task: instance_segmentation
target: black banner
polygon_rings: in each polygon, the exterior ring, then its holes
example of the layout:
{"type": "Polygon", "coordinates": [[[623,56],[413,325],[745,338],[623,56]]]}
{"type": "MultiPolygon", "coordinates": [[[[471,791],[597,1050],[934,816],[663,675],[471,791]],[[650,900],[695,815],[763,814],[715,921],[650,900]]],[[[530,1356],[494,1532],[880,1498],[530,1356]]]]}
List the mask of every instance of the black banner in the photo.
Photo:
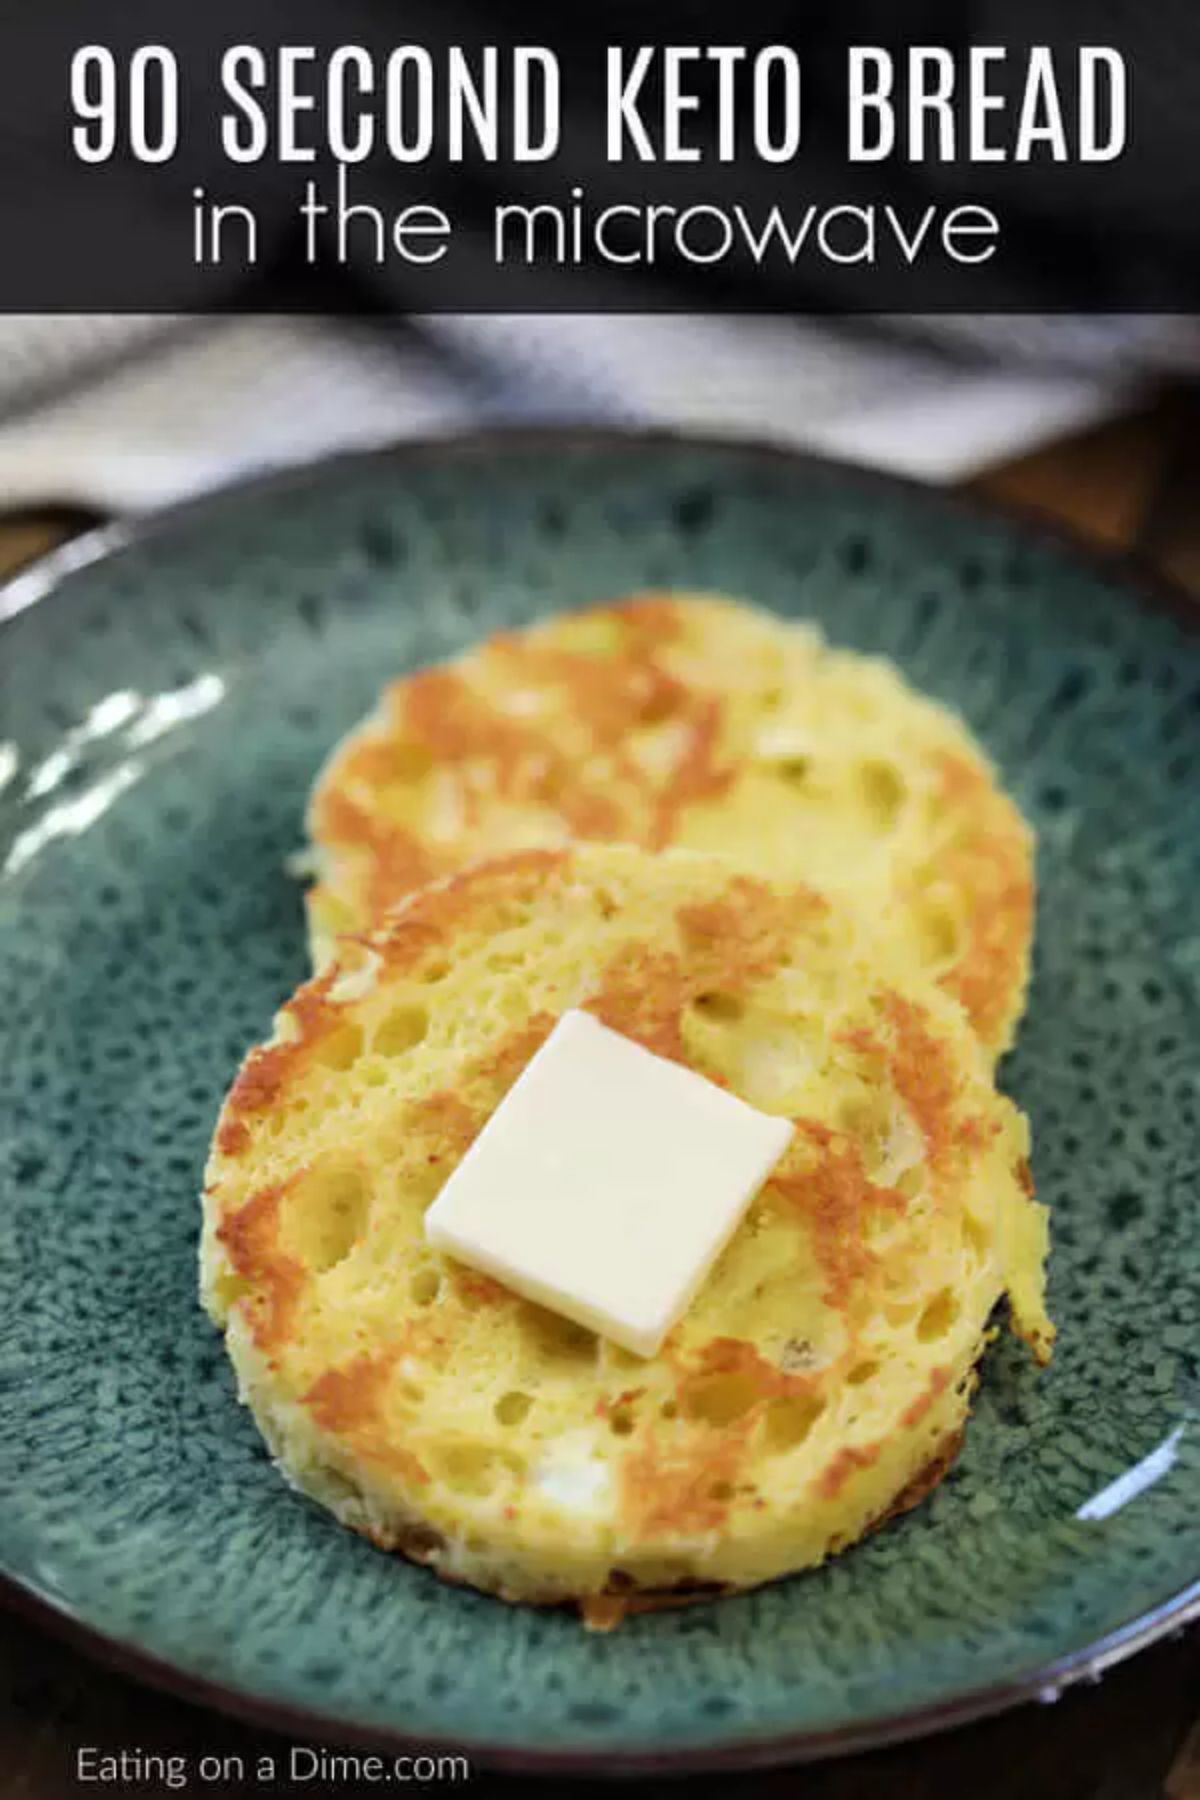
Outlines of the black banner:
{"type": "Polygon", "coordinates": [[[1200,6],[1092,0],[849,0],[844,4],[576,8],[369,0],[54,0],[33,9],[10,4],[0,25],[0,308],[10,311],[485,311],[1188,312],[1200,309],[1200,6]]]}

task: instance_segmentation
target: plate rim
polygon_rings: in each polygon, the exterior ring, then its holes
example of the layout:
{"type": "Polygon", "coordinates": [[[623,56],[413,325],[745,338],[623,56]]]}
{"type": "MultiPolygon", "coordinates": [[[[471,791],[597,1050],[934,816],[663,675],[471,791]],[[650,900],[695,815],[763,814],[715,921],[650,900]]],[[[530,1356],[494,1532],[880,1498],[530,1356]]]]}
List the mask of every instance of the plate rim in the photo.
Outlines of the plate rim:
{"type": "Polygon", "coordinates": [[[617,1750],[581,1745],[531,1749],[497,1740],[423,1734],[369,1723],[251,1691],[181,1667],[179,1663],[90,1624],[5,1571],[0,1571],[0,1606],[40,1627],[102,1666],[158,1690],[249,1724],[298,1739],[314,1732],[328,1742],[400,1753],[465,1756],[473,1770],[585,1777],[691,1774],[796,1766],[904,1744],[993,1717],[1026,1702],[1054,1703],[1071,1687],[1091,1681],[1145,1648],[1200,1621],[1200,1578],[1174,1596],[1081,1649],[1042,1666],[1031,1675],[969,1690],[948,1700],[883,1715],[865,1724],[778,1733],[674,1749],[617,1750]]]}
{"type": "Polygon", "coordinates": [[[310,480],[396,463],[486,459],[510,447],[527,451],[603,451],[631,445],[650,450],[708,452],[831,475],[848,484],[907,498],[931,511],[1001,527],[1041,543],[1098,576],[1138,590],[1136,597],[1191,629],[1200,631],[1200,599],[1177,579],[1151,565],[1136,548],[1118,547],[1085,537],[1067,524],[1015,500],[984,496],[973,488],[947,487],[909,475],[803,449],[772,437],[566,420],[552,425],[500,425],[398,438],[262,466],[152,510],[99,521],[30,559],[0,581],[0,630],[55,590],[67,576],[189,525],[230,505],[303,486],[310,480]]]}
{"type": "MultiPolygon", "coordinates": [[[[865,1721],[820,1730],[800,1729],[701,1745],[627,1750],[585,1745],[536,1748],[496,1740],[433,1736],[361,1721],[260,1693],[184,1668],[178,1662],[82,1619],[69,1606],[0,1567],[0,1604],[121,1674],[256,1726],[298,1737],[313,1729],[329,1740],[424,1754],[458,1754],[495,1771],[602,1776],[750,1769],[811,1762],[914,1740],[994,1715],[1031,1699],[1049,1700],[1200,1619],[1200,1575],[1164,1600],[1090,1642],[1023,1675],[865,1721]]],[[[357,472],[394,465],[485,461],[512,451],[556,453],[595,450],[699,451],[836,477],[839,482],[906,498],[922,509],[1003,528],[1052,549],[1093,575],[1121,585],[1135,603],[1169,614],[1187,629],[1200,632],[1200,602],[1181,583],[1151,567],[1137,553],[1098,544],[1029,507],[810,452],[767,437],[567,422],[549,425],[496,426],[393,440],[255,470],[154,511],[99,523],[23,565],[0,584],[0,631],[58,592],[65,579],[236,505],[357,472]]]]}

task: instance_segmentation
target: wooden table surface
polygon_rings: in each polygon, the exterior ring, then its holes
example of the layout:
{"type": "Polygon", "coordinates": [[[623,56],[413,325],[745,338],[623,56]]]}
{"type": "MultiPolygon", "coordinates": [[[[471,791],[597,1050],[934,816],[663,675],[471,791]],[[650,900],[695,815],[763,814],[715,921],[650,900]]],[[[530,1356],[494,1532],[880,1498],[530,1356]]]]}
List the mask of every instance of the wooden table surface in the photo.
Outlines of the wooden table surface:
{"type": "MultiPolygon", "coordinates": [[[[1074,1688],[1052,1705],[1029,1704],[996,1718],[924,1741],[815,1766],[678,1783],[637,1781],[636,1792],[712,1797],[729,1789],[765,1800],[796,1793],[818,1800],[1175,1800],[1200,1800],[1200,1630],[1197,1626],[1110,1670],[1099,1684],[1074,1688]]],[[[288,1780],[289,1741],[206,1711],[100,1667],[26,1619],[0,1614],[0,1797],[4,1800],[53,1800],[75,1794],[199,1792],[222,1796],[250,1792],[356,1795],[380,1790],[348,1781],[288,1780]],[[201,1778],[201,1758],[237,1758],[251,1772],[263,1752],[273,1755],[280,1777],[271,1787],[201,1778]],[[123,1783],[78,1782],[77,1754],[85,1746],[100,1754],[139,1753],[123,1783]],[[179,1756],[186,1787],[171,1789],[145,1758],[179,1756]]],[[[1162,394],[1129,417],[996,470],[972,484],[973,491],[1063,523],[1094,544],[1134,555],[1200,597],[1200,396],[1180,389],[1162,394]]],[[[37,554],[86,521],[59,511],[0,518],[0,573],[37,554]]],[[[471,1772],[470,1789],[506,1795],[549,1793],[559,1784],[471,1772]]],[[[313,1758],[300,1756],[298,1772],[311,1770],[313,1758]]]]}

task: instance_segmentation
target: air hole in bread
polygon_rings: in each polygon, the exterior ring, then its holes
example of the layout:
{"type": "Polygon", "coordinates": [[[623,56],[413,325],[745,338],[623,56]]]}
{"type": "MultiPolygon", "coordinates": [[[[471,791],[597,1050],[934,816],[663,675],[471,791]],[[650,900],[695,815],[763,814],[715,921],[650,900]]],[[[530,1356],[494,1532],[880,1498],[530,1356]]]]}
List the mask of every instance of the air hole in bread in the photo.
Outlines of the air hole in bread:
{"type": "Polygon", "coordinates": [[[891,1210],[883,1207],[877,1207],[864,1213],[860,1227],[863,1240],[877,1255],[887,1243],[903,1234],[905,1227],[904,1219],[891,1210]]]}
{"type": "Polygon", "coordinates": [[[216,1302],[226,1311],[251,1292],[253,1285],[247,1278],[233,1270],[229,1269],[217,1276],[213,1284],[213,1295],[216,1302]]]}
{"type": "Polygon", "coordinates": [[[869,1180],[876,1180],[889,1159],[892,1117],[892,1104],[890,1096],[864,1092],[848,1097],[838,1105],[836,1117],[837,1126],[853,1140],[862,1158],[863,1170],[869,1180]]]}
{"type": "Polygon", "coordinates": [[[487,1446],[464,1443],[450,1447],[441,1458],[441,1475],[447,1486],[461,1493],[481,1495],[491,1492],[504,1466],[487,1446]]]}
{"type": "Polygon", "coordinates": [[[346,1258],[361,1236],[366,1224],[370,1195],[366,1180],[358,1169],[341,1165],[318,1164],[305,1173],[286,1199],[285,1230],[288,1248],[299,1256],[314,1273],[326,1273],[346,1258]]]}
{"type": "Polygon", "coordinates": [[[761,1388],[747,1375],[730,1373],[707,1376],[693,1386],[685,1398],[685,1409],[689,1417],[714,1426],[728,1425],[741,1417],[761,1398],[761,1388]]]}
{"type": "Polygon", "coordinates": [[[952,1328],[958,1316],[959,1310],[958,1300],[950,1288],[943,1288],[927,1304],[921,1314],[917,1327],[917,1338],[923,1342],[930,1342],[945,1336],[952,1328]]]}
{"type": "Polygon", "coordinates": [[[861,790],[871,822],[878,831],[885,832],[894,828],[907,794],[906,784],[894,764],[881,759],[870,759],[860,764],[859,775],[861,790]]]}
{"type": "Polygon", "coordinates": [[[429,1021],[425,1008],[408,1005],[401,1005],[392,1009],[375,1028],[372,1037],[372,1048],[378,1054],[388,1058],[403,1055],[422,1041],[427,1034],[429,1021]]]}
{"type": "Polygon", "coordinates": [[[925,962],[935,970],[941,970],[951,966],[959,959],[963,945],[963,926],[957,911],[949,899],[927,898],[914,907],[912,917],[916,926],[925,962]]]}
{"type": "Polygon", "coordinates": [[[886,1098],[868,1093],[858,1093],[841,1100],[837,1106],[836,1123],[841,1130],[861,1141],[877,1140],[886,1129],[889,1115],[889,1103],[886,1098]]]}
{"type": "Polygon", "coordinates": [[[744,1015],[744,1005],[737,996],[726,992],[713,991],[700,994],[695,1001],[695,1009],[704,1018],[720,1023],[733,1023],[739,1021],[744,1015]]]}
{"type": "Polygon", "coordinates": [[[774,761],[772,766],[775,774],[786,785],[796,788],[802,787],[808,782],[812,767],[812,758],[799,754],[791,754],[774,761]]]}
{"type": "Polygon", "coordinates": [[[861,1386],[872,1380],[879,1370],[880,1366],[877,1360],[867,1360],[854,1366],[847,1375],[847,1383],[852,1386],[861,1386]]]}
{"type": "Polygon", "coordinates": [[[622,1436],[628,1436],[632,1434],[635,1428],[635,1420],[632,1410],[628,1407],[623,1407],[614,1411],[610,1418],[610,1428],[615,1435],[622,1436]]]}
{"type": "Polygon", "coordinates": [[[805,1441],[824,1409],[824,1402],[810,1395],[792,1395],[775,1398],[769,1406],[766,1422],[766,1442],[769,1449],[779,1452],[788,1451],[797,1447],[805,1441]]]}
{"type": "Polygon", "coordinates": [[[410,1283],[410,1295],[414,1303],[420,1306],[430,1305],[437,1297],[441,1287],[441,1277],[438,1271],[432,1268],[422,1268],[415,1273],[410,1283]]]}
{"type": "Polygon", "coordinates": [[[962,1219],[963,1237],[968,1248],[981,1260],[989,1254],[992,1246],[992,1238],[986,1224],[978,1219],[971,1212],[965,1212],[962,1219]]]}
{"type": "Polygon", "coordinates": [[[363,1035],[360,1027],[351,1020],[339,1024],[317,1042],[312,1051],[313,1062],[322,1066],[337,1071],[345,1071],[353,1065],[361,1053],[363,1045],[363,1035]]]}
{"type": "Polygon", "coordinates": [[[516,1390],[512,1390],[502,1395],[496,1403],[494,1413],[497,1422],[504,1426],[518,1426],[525,1419],[533,1403],[532,1398],[529,1394],[516,1390]]]}

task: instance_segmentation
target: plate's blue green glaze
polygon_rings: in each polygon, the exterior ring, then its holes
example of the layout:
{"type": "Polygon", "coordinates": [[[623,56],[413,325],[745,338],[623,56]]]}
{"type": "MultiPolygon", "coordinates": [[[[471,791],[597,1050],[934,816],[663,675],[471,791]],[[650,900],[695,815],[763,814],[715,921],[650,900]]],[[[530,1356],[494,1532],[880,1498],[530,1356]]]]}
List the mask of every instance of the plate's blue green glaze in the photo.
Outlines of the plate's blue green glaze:
{"type": "Polygon", "coordinates": [[[323,466],[191,507],[76,568],[54,567],[10,588],[0,639],[0,996],[0,1559],[14,1581],[101,1634],[249,1699],[316,1711],[327,1724],[491,1745],[495,1754],[689,1757],[781,1754],[954,1716],[1054,1681],[1195,1606],[1200,1578],[1200,636],[1059,547],[904,488],[755,450],[554,434],[383,454],[323,466]],[[649,583],[716,586],[822,622],[836,640],[895,656],[915,681],[959,707],[992,750],[1040,832],[1040,931],[1030,1017],[1002,1078],[1034,1116],[1037,1183],[1056,1215],[1051,1300],[1062,1334],[1053,1367],[1041,1376],[1005,1345],[991,1354],[963,1459],[931,1501],[825,1569],[744,1598],[632,1620],[613,1637],[587,1636],[569,1615],[507,1609],[373,1550],[287,1488],[270,1465],[194,1293],[198,1187],[213,1113],[240,1055],[306,968],[297,888],[285,871],[314,767],[390,672],[454,650],[487,629],[649,583]],[[1104,1520],[1077,1518],[1079,1507],[1163,1442],[1164,1473],[1104,1520]]]}

